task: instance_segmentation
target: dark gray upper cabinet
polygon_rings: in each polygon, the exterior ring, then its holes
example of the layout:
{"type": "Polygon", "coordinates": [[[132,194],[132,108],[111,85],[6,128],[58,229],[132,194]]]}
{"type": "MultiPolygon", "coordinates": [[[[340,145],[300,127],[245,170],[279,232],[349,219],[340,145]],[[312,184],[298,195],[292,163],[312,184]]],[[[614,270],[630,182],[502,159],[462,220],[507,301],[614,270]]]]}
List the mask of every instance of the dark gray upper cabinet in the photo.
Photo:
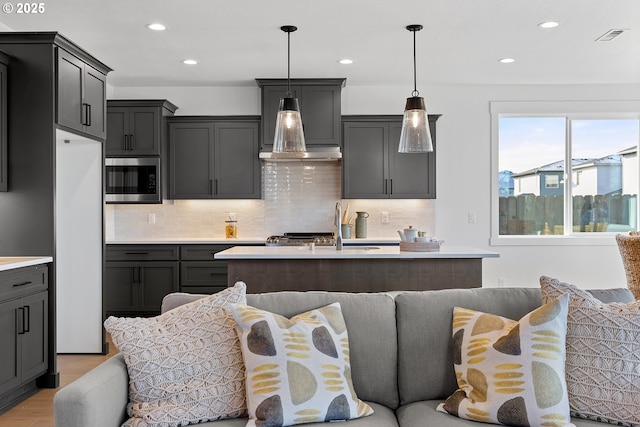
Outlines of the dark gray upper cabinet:
{"type": "Polygon", "coordinates": [[[106,137],[106,118],[105,114],[106,86],[106,72],[102,72],[62,48],[58,48],[57,69],[57,124],[102,139],[106,137]]]}
{"type": "Polygon", "coordinates": [[[412,198],[435,198],[436,185],[435,180],[436,131],[435,126],[438,115],[429,115],[429,121],[435,152],[420,154],[405,154],[397,152],[400,138],[402,116],[343,116],[343,198],[397,198],[401,199],[412,198]]]}
{"type": "MultiPolygon", "coordinates": [[[[339,146],[341,137],[341,90],[345,86],[346,78],[336,79],[291,79],[291,90],[293,94],[299,101],[306,145],[311,146],[339,146]]],[[[271,150],[275,132],[275,126],[280,98],[284,97],[287,90],[287,79],[255,79],[261,88],[262,98],[262,142],[263,150],[271,150]]]]}
{"type": "Polygon", "coordinates": [[[258,158],[259,150],[259,117],[191,117],[181,116],[169,120],[169,199],[253,199],[260,198],[260,185],[261,170],[258,158]]]}
{"type": "Polygon", "coordinates": [[[7,109],[7,79],[8,75],[7,70],[7,65],[10,57],[1,52],[0,53],[0,191],[8,191],[7,148],[8,143],[7,120],[8,116],[7,109]]]}
{"type": "Polygon", "coordinates": [[[162,154],[165,136],[165,117],[172,117],[177,107],[168,101],[164,100],[107,100],[107,127],[106,156],[153,156],[162,154]]]}

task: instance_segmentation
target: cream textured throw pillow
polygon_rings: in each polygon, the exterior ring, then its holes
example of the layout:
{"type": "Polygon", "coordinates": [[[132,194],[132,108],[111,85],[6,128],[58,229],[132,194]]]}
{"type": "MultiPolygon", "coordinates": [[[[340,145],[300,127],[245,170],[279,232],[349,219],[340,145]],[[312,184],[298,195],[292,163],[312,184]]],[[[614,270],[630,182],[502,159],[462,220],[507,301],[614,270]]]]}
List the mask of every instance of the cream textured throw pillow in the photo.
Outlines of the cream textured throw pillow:
{"type": "Polygon", "coordinates": [[[353,388],[349,358],[349,346],[347,330],[339,302],[295,316],[291,319],[249,306],[235,304],[231,306],[238,326],[246,368],[247,396],[249,415],[248,427],[262,426],[275,427],[306,423],[350,419],[372,414],[370,406],[358,399],[353,388]]]}
{"type": "Polygon", "coordinates": [[[567,361],[566,366],[567,385],[572,414],[584,418],[624,425],[640,425],[640,301],[629,303],[602,303],[586,291],[577,288],[576,286],[543,276],[540,280],[543,301],[548,301],[564,294],[570,295],[566,348],[567,361]]]}
{"type": "Polygon", "coordinates": [[[239,281],[234,287],[181,306],[153,318],[123,318],[109,317],[103,324],[111,335],[115,346],[123,353],[129,375],[129,402],[127,409],[130,419],[122,426],[141,427],[160,426],[164,427],[181,426],[205,421],[246,416],[244,369],[240,345],[235,328],[235,322],[228,307],[232,303],[246,303],[246,285],[239,281]]]}
{"type": "Polygon", "coordinates": [[[566,387],[564,366],[565,362],[564,352],[568,298],[564,296],[533,311],[517,322],[503,317],[462,308],[455,307],[453,317],[454,365],[459,389],[442,404],[437,409],[470,420],[514,426],[548,426],[552,427],[571,426],[566,387]]]}

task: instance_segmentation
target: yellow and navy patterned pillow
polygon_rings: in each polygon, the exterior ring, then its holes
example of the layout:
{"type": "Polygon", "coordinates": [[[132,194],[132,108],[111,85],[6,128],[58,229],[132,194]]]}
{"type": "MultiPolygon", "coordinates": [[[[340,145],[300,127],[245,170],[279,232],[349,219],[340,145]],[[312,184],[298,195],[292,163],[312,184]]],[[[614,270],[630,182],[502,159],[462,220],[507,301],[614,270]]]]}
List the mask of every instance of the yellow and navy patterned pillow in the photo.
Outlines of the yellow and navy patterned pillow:
{"type": "Polygon", "coordinates": [[[248,427],[260,426],[279,427],[305,423],[352,419],[372,414],[374,410],[356,396],[352,383],[349,356],[349,344],[347,330],[339,302],[301,314],[289,319],[282,316],[242,304],[232,304],[231,309],[237,324],[246,370],[246,387],[249,418],[248,427]]]}
{"type": "Polygon", "coordinates": [[[541,426],[558,427],[571,426],[568,399],[565,378],[565,344],[568,298],[564,296],[531,312],[517,322],[503,317],[467,309],[455,307],[453,317],[454,365],[459,389],[442,404],[437,409],[462,418],[483,422],[516,426],[541,426]]]}

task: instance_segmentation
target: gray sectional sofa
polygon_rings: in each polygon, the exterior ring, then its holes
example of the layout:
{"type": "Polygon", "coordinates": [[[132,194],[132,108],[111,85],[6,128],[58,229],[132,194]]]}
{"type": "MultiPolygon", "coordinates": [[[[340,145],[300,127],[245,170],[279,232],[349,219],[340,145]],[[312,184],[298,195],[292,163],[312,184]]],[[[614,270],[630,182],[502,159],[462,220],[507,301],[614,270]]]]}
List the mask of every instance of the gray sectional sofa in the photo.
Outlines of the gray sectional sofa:
{"type": "MultiPolygon", "coordinates": [[[[457,389],[452,356],[452,309],[456,306],[487,312],[513,319],[518,319],[541,305],[540,289],[531,288],[479,288],[413,292],[381,293],[288,292],[247,295],[247,304],[289,317],[299,313],[340,301],[349,332],[352,378],[358,397],[370,404],[376,413],[370,416],[346,422],[345,426],[392,427],[423,427],[428,426],[449,427],[476,426],[480,424],[435,411],[436,406],[457,389]]],[[[54,400],[56,427],[118,427],[127,419],[128,377],[123,355],[117,354],[57,393],[54,400]]],[[[631,302],[634,298],[627,289],[590,291],[603,302],[631,302]]],[[[175,294],[164,299],[163,311],[201,297],[197,295],[175,294]]],[[[216,427],[240,427],[246,425],[247,418],[202,423],[198,425],[216,427]]],[[[606,426],[602,423],[573,418],[576,426],[606,426]]]]}

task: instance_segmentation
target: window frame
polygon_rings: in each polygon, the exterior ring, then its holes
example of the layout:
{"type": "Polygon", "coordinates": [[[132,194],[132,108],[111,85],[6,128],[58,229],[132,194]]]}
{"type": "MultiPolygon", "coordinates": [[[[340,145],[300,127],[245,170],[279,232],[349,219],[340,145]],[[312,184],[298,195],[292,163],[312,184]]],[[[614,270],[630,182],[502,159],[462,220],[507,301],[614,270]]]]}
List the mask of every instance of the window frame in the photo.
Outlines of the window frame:
{"type": "MultiPolygon", "coordinates": [[[[512,245],[517,246],[541,246],[550,245],[554,246],[571,245],[615,245],[615,232],[589,233],[573,233],[561,235],[499,235],[499,118],[504,117],[561,117],[566,119],[565,145],[565,161],[572,158],[571,147],[566,141],[571,139],[571,120],[626,119],[635,119],[640,121],[640,100],[623,100],[619,101],[490,101],[491,133],[491,223],[490,246],[512,245]]],[[[565,203],[571,199],[572,170],[565,167],[564,176],[564,195],[565,205],[564,214],[565,234],[572,221],[571,203],[565,203]]],[[[640,171],[640,133],[639,131],[638,157],[638,163],[640,171]]],[[[636,210],[638,217],[636,221],[640,224],[640,206],[636,210]]],[[[640,205],[640,193],[637,201],[640,205]]]]}

